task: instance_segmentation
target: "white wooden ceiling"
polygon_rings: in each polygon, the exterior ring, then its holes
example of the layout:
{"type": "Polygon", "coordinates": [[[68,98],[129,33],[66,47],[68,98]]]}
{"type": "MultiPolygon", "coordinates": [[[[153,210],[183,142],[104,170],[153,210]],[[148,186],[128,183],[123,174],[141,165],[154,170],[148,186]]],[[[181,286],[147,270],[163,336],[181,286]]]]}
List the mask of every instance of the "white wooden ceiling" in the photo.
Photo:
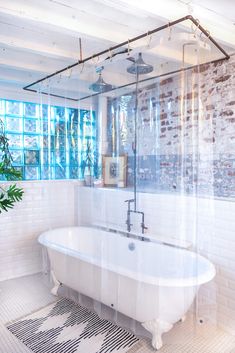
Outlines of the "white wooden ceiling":
{"type": "MultiPolygon", "coordinates": [[[[235,48],[235,0],[195,0],[191,1],[185,0],[166,0],[162,1],[150,0],[128,0],[124,1],[114,0],[0,0],[0,89],[1,95],[16,92],[20,95],[22,87],[33,81],[75,62],[79,57],[79,45],[78,38],[82,37],[83,49],[83,57],[90,55],[159,26],[171,20],[190,14],[199,19],[201,24],[208,29],[215,38],[231,53],[235,48]]],[[[164,57],[164,53],[160,54],[164,57]]]]}

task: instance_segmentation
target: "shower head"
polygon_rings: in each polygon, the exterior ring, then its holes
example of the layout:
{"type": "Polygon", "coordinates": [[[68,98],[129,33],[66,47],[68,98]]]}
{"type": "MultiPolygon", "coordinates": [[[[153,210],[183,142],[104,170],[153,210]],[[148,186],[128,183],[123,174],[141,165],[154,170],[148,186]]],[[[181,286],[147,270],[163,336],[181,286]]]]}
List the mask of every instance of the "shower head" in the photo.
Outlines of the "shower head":
{"type": "Polygon", "coordinates": [[[131,74],[147,74],[152,72],[153,70],[153,66],[145,63],[142,57],[142,53],[139,53],[138,55],[138,59],[134,61],[132,65],[127,68],[127,72],[131,74]]]}
{"type": "Polygon", "coordinates": [[[89,89],[95,92],[99,93],[103,93],[111,90],[113,87],[112,85],[105,82],[102,77],[102,73],[103,67],[102,67],[97,70],[99,72],[99,76],[96,82],[95,82],[89,86],[89,89]]]}

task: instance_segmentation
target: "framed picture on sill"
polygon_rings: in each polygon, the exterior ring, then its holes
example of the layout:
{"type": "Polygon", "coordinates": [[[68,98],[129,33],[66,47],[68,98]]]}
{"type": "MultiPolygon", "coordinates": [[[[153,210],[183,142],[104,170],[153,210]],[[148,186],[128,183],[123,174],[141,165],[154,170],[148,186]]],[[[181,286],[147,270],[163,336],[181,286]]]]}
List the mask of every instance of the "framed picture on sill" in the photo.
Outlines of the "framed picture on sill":
{"type": "Polygon", "coordinates": [[[103,168],[103,174],[104,186],[122,187],[126,187],[127,162],[127,156],[125,155],[121,155],[123,156],[118,156],[114,157],[110,156],[103,156],[102,164],[103,168]]]}

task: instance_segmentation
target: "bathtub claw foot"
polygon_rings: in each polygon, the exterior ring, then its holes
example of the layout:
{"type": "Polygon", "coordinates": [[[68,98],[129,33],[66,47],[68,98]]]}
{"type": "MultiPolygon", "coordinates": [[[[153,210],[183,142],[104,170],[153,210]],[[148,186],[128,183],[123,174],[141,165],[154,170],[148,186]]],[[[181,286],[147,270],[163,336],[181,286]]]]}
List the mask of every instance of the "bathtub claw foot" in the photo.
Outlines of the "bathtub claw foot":
{"type": "Polygon", "coordinates": [[[159,350],[163,345],[162,338],[162,334],[169,331],[173,326],[172,324],[159,320],[155,319],[157,320],[146,321],[148,322],[142,323],[142,325],[143,327],[152,334],[152,345],[154,349],[159,350]]]}
{"type": "Polygon", "coordinates": [[[59,295],[58,294],[58,290],[61,285],[61,283],[57,280],[53,271],[51,271],[51,275],[54,285],[54,286],[51,290],[51,294],[53,294],[55,296],[59,295]]]}

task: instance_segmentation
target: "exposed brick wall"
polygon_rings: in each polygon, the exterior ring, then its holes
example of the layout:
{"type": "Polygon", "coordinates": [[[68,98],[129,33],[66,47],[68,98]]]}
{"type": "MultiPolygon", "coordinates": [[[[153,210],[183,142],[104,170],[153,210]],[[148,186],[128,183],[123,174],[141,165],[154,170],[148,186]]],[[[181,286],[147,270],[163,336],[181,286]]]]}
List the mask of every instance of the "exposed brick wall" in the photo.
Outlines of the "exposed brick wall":
{"type": "MultiPolygon", "coordinates": [[[[183,191],[189,193],[196,192],[200,194],[215,194],[215,196],[231,197],[235,196],[235,95],[235,56],[229,60],[201,67],[199,75],[195,70],[191,72],[187,71],[184,75],[171,77],[150,85],[140,91],[138,95],[139,100],[138,119],[138,142],[137,146],[138,162],[138,184],[140,189],[148,188],[170,192],[175,191],[183,191]]],[[[134,120],[134,97],[128,96],[122,96],[109,102],[109,136],[111,137],[114,128],[119,134],[119,142],[113,146],[110,138],[109,139],[109,152],[127,153],[129,157],[128,162],[128,184],[133,185],[133,160],[134,120]],[[116,128],[112,125],[112,121],[116,121],[116,128]]]]}

